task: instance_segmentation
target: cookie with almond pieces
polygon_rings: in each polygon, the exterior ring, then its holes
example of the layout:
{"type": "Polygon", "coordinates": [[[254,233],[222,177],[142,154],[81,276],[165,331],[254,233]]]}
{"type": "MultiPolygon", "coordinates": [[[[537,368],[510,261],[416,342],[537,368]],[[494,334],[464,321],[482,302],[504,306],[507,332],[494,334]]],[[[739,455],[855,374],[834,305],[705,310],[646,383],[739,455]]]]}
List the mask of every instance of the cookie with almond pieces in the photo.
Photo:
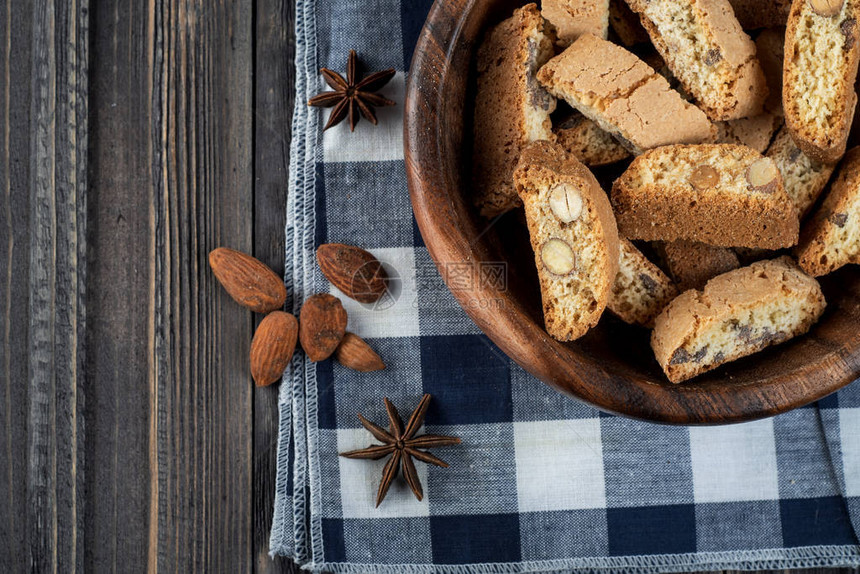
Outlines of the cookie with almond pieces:
{"type": "Polygon", "coordinates": [[[796,253],[801,267],[812,276],[820,276],[828,274],[847,264],[860,264],[860,147],[855,147],[848,152],[840,165],[836,176],[822,204],[804,226],[796,253]]]}
{"type": "Polygon", "coordinates": [[[612,200],[621,236],[630,239],[673,241],[677,239],[685,239],[722,247],[749,247],[775,249],[796,245],[798,239],[799,221],[797,210],[785,191],[780,173],[774,161],[745,146],[729,144],[665,145],[637,157],[613,185],[612,200]]]}
{"type": "Polygon", "coordinates": [[[728,0],[628,0],[629,7],[640,16],[640,20],[655,46],[685,90],[711,119],[717,121],[732,120],[760,114],[768,91],[764,75],[757,58],[755,45],[739,24],[728,0]]]}
{"type": "Polygon", "coordinates": [[[619,46],[591,35],[583,35],[562,53],[552,59],[538,71],[538,79],[550,94],[562,99],[613,136],[634,154],[666,144],[710,142],[716,140],[716,128],[700,109],[686,101],[670,86],[667,80],[635,55],[619,46]]]}
{"type": "Polygon", "coordinates": [[[619,239],[609,200],[588,168],[556,144],[540,141],[531,144],[524,149],[514,173],[514,181],[523,203],[540,284],[545,324],[548,334],[560,341],[570,341],[580,337],[597,324],[608,302],[619,267],[619,239]]]}
{"type": "Polygon", "coordinates": [[[823,313],[826,303],[818,282],[804,273],[787,256],[778,259],[756,262],[749,266],[734,270],[711,279],[701,291],[691,290],[684,292],[669,304],[656,319],[651,339],[651,345],[657,360],[669,380],[674,383],[685,381],[728,362],[744,357],[807,332],[823,313]]]}
{"type": "Polygon", "coordinates": [[[785,119],[793,138],[806,155],[822,163],[836,163],[845,152],[857,98],[855,85],[860,57],[860,41],[857,19],[860,15],[860,0],[793,0],[785,37],[785,54],[783,68],[783,104],[785,119]]]}
{"type": "Polygon", "coordinates": [[[477,60],[477,90],[475,104],[473,135],[473,163],[472,176],[473,200],[485,217],[494,217],[521,205],[512,180],[512,174],[522,148],[531,141],[553,139],[550,115],[556,105],[555,99],[546,92],[535,79],[535,73],[554,53],[554,30],[542,17],[535,4],[529,4],[514,11],[512,16],[499,24],[486,35],[478,51],[477,60]]]}
{"type": "Polygon", "coordinates": [[[660,269],[645,257],[640,250],[628,240],[620,239],[620,250],[619,271],[615,279],[607,308],[626,323],[648,327],[653,326],[654,319],[671,300],[678,294],[678,290],[670,278],[660,269]]]}
{"type": "Polygon", "coordinates": [[[835,169],[835,165],[818,162],[808,156],[796,145],[787,128],[783,127],[767,151],[766,156],[774,160],[783,177],[784,186],[787,193],[794,203],[802,219],[806,215],[814,204],[825,187],[835,169]]]}

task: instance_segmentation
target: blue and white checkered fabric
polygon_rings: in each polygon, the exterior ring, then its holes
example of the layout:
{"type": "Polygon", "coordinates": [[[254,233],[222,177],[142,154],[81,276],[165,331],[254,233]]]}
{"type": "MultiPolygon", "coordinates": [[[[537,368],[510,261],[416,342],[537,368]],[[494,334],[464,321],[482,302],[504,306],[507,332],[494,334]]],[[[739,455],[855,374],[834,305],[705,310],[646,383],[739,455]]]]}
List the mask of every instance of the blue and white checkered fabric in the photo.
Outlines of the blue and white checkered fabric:
{"type": "Polygon", "coordinates": [[[315,247],[324,242],[344,242],[369,248],[397,278],[393,297],[372,309],[343,298],[350,317],[350,329],[369,341],[387,363],[386,371],[359,375],[331,361],[313,365],[298,353],[281,385],[278,474],[271,552],[292,557],[307,568],[335,572],[516,572],[590,570],[642,572],[860,565],[860,384],[855,384],[815,405],[767,420],[733,426],[700,428],[666,427],[606,415],[551,390],[506,358],[468,319],[443,284],[414,225],[407,191],[402,146],[403,77],[431,0],[297,0],[297,101],[293,123],[287,234],[287,279],[293,312],[311,293],[334,290],[321,275],[314,260],[315,247]],[[412,411],[423,392],[434,395],[426,420],[426,432],[459,435],[464,444],[434,451],[452,465],[448,470],[417,464],[426,499],[419,503],[399,478],[378,510],[372,504],[384,462],[340,459],[337,452],[368,446],[372,437],[357,424],[356,411],[380,423],[386,420],[381,397],[388,396],[404,414],[412,411]],[[355,48],[369,69],[396,68],[399,73],[382,92],[399,106],[380,110],[378,128],[362,121],[352,135],[345,123],[322,133],[326,113],[303,105],[309,97],[325,88],[317,69],[322,66],[342,71],[349,48],[355,48]]]}

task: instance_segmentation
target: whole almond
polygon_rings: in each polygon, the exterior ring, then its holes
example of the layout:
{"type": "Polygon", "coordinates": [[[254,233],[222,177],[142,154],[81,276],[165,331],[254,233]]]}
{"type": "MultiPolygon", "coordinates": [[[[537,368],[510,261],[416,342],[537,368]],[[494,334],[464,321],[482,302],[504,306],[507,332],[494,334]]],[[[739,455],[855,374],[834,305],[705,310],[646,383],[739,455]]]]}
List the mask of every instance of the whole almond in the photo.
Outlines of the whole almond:
{"type": "Polygon", "coordinates": [[[273,311],[262,320],[257,329],[251,344],[250,361],[252,376],[257,386],[266,386],[280,379],[294,353],[298,334],[298,324],[296,319],[293,315],[280,311],[273,311]]]}
{"type": "Polygon", "coordinates": [[[286,297],[286,289],[282,280],[270,268],[254,257],[232,249],[220,247],[209,253],[209,263],[216,277],[231,297],[238,303],[258,313],[266,313],[283,307],[286,297]]]}
{"type": "Polygon", "coordinates": [[[701,191],[715,187],[720,182],[720,173],[716,169],[709,165],[704,164],[696,167],[691,174],[689,178],[689,182],[694,189],[701,191]]]}
{"type": "Polygon", "coordinates": [[[321,245],[317,250],[316,254],[318,263],[322,272],[329,281],[347,296],[362,303],[372,303],[379,300],[384,294],[387,288],[388,276],[379,260],[366,250],[353,246],[333,243],[321,245]]]}
{"type": "Polygon", "coordinates": [[[747,170],[746,177],[750,189],[765,193],[772,193],[776,191],[781,175],[775,163],[769,158],[761,158],[750,165],[747,170]]]}
{"type": "Polygon", "coordinates": [[[369,372],[381,370],[385,368],[385,364],[377,353],[360,337],[352,333],[347,332],[344,336],[334,355],[335,359],[342,365],[351,369],[362,372],[369,372]]]}
{"type": "Polygon", "coordinates": [[[550,192],[548,202],[551,212],[563,223],[571,223],[579,218],[583,209],[583,200],[579,191],[573,186],[565,183],[561,183],[554,186],[550,192]]]}
{"type": "Polygon", "coordinates": [[[344,336],[347,323],[347,314],[339,299],[329,294],[319,293],[306,300],[300,312],[300,321],[299,336],[302,347],[312,362],[328,359],[337,348],[344,336]]]}
{"type": "Polygon", "coordinates": [[[541,245],[540,256],[545,268],[554,275],[563,276],[570,274],[576,267],[576,257],[574,252],[568,243],[558,238],[550,238],[541,245]]]}
{"type": "Polygon", "coordinates": [[[841,10],[845,0],[809,0],[810,8],[817,14],[824,17],[831,17],[837,15],[841,10]]]}

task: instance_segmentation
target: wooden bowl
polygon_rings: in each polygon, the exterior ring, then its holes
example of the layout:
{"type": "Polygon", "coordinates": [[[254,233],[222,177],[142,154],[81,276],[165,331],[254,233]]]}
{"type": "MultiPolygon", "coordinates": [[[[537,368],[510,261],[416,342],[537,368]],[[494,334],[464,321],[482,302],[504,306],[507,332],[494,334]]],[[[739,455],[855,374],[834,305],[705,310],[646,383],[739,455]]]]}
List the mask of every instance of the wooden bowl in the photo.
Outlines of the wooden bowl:
{"type": "Polygon", "coordinates": [[[404,137],[407,173],[413,208],[424,241],[450,289],[473,320],[507,355],[541,380],[604,411],[659,422],[681,424],[715,424],[736,422],[769,416],[807,404],[833,392],[860,376],[860,270],[854,265],[821,280],[829,308],[809,334],[735,362],[680,385],[672,385],[665,378],[649,347],[649,331],[624,324],[606,312],[597,328],[575,343],[560,343],[548,336],[544,329],[534,261],[521,213],[510,213],[490,223],[479,216],[469,202],[468,187],[475,52],[485,28],[509,16],[522,2],[507,0],[436,0],[418,41],[408,81],[404,137]],[[482,262],[507,262],[507,284],[481,280],[482,262]],[[450,264],[467,264],[475,274],[471,285],[462,283],[462,268],[450,264]]]}

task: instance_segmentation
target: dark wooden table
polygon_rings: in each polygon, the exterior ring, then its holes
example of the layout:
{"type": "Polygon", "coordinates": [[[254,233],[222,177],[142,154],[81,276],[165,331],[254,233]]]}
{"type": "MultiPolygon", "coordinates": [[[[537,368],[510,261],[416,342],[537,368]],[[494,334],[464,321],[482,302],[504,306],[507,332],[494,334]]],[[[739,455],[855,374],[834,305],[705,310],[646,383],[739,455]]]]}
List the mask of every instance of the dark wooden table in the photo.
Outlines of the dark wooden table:
{"type": "Polygon", "coordinates": [[[3,118],[0,135],[0,267],[3,273],[0,414],[0,572],[143,571],[279,572],[296,570],[288,560],[268,558],[275,475],[277,388],[256,389],[250,380],[247,354],[255,320],[223,293],[208,270],[207,253],[221,244],[250,252],[282,273],[291,112],[293,104],[293,0],[0,0],[0,97],[3,118]]]}

